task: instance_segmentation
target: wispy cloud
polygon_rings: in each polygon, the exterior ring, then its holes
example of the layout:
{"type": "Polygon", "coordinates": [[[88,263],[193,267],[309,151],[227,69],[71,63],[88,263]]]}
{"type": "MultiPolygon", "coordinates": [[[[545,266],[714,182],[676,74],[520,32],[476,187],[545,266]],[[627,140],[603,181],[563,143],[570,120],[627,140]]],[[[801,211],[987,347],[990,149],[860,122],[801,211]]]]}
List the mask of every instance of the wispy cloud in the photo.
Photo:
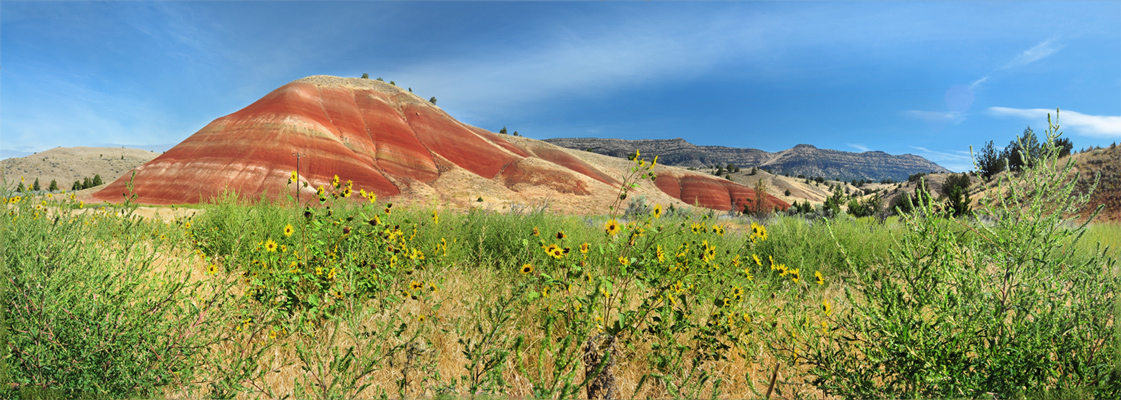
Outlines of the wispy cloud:
{"type": "Polygon", "coordinates": [[[908,110],[901,113],[906,117],[923,121],[936,126],[944,126],[948,124],[957,124],[964,121],[966,114],[963,113],[944,111],[908,110]]]}
{"type": "Polygon", "coordinates": [[[870,149],[862,144],[858,144],[846,143],[848,146],[856,149],[862,151],[860,152],[865,152],[870,151],[870,149]]]}
{"type": "Polygon", "coordinates": [[[952,171],[959,172],[967,171],[973,169],[972,157],[967,152],[957,151],[951,153],[931,150],[924,147],[916,146],[908,146],[913,149],[921,151],[919,155],[932,161],[952,171]]]}
{"type": "MultiPolygon", "coordinates": [[[[1057,114],[1060,118],[1059,122],[1062,127],[1070,128],[1080,135],[1098,138],[1121,138],[1121,116],[1109,116],[1089,115],[1067,110],[1062,110],[1057,114]]],[[[1054,114],[1055,110],[1043,109],[1022,109],[1003,107],[991,107],[987,110],[991,115],[999,117],[1011,117],[1039,121],[1046,120],[1048,114],[1054,114]]]]}
{"type": "Polygon", "coordinates": [[[1012,68],[1022,66],[1041,60],[1054,54],[1063,48],[1062,46],[1055,43],[1055,38],[1048,38],[1035,46],[1021,53],[1015,57],[1007,64],[1000,69],[1012,68]]]}

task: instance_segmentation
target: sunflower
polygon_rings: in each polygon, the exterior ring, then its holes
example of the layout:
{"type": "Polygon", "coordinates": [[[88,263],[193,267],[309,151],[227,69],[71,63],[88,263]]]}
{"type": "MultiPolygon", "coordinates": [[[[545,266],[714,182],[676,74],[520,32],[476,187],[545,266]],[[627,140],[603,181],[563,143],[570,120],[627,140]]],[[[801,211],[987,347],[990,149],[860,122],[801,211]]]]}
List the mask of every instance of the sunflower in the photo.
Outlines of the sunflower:
{"type": "Polygon", "coordinates": [[[585,242],[586,243],[582,243],[580,247],[580,252],[583,254],[587,254],[590,246],[589,243],[585,242]]]}
{"type": "Polygon", "coordinates": [[[526,274],[530,274],[533,272],[534,268],[532,264],[527,263],[522,266],[520,270],[521,274],[525,275],[526,274]]]}
{"type": "Polygon", "coordinates": [[[338,176],[339,175],[334,175],[331,185],[336,188],[338,188],[340,185],[340,180],[338,176]]]}
{"type": "Polygon", "coordinates": [[[828,315],[831,314],[832,308],[831,304],[829,303],[827,299],[823,299],[822,305],[822,309],[824,313],[828,315]]]}
{"type": "Polygon", "coordinates": [[[420,282],[413,280],[410,285],[411,290],[419,290],[423,288],[423,286],[420,282]]]}
{"type": "Polygon", "coordinates": [[[290,180],[294,182],[297,181],[298,177],[298,172],[294,170],[291,172],[291,176],[290,180]]]}
{"type": "Polygon", "coordinates": [[[621,228],[617,221],[615,219],[611,219],[605,224],[604,228],[607,235],[612,236],[616,235],[620,232],[621,228]]]}
{"type": "Polygon", "coordinates": [[[744,292],[743,289],[739,286],[733,286],[732,291],[732,297],[738,300],[742,298],[744,292]]]}
{"type": "Polygon", "coordinates": [[[822,285],[824,284],[824,280],[823,275],[819,272],[821,271],[815,271],[814,276],[815,274],[815,280],[818,285],[822,285]]]}
{"type": "Polygon", "coordinates": [[[352,189],[348,186],[349,187],[344,187],[342,191],[342,197],[347,198],[351,195],[352,191],[352,189]]]}
{"type": "Polygon", "coordinates": [[[268,239],[265,243],[265,247],[268,252],[274,252],[278,249],[278,244],[274,241],[272,239],[268,239]]]}
{"type": "Polygon", "coordinates": [[[432,215],[432,219],[434,223],[435,224],[439,224],[439,218],[438,211],[436,210],[434,210],[432,215]]]}
{"type": "Polygon", "coordinates": [[[218,271],[218,265],[211,263],[207,269],[207,273],[210,275],[215,275],[218,271]]]}
{"type": "Polygon", "coordinates": [[[665,261],[665,254],[663,249],[661,245],[657,245],[656,250],[656,256],[659,262],[660,263],[665,261]]]}
{"type": "Polygon", "coordinates": [[[285,237],[289,237],[294,233],[294,229],[291,224],[287,224],[284,229],[284,235],[285,237]]]}
{"type": "Polygon", "coordinates": [[[723,236],[725,232],[724,227],[719,225],[715,225],[714,227],[713,225],[713,231],[719,235],[719,236],[723,236]]]}
{"type": "Polygon", "coordinates": [[[438,291],[438,287],[434,284],[436,283],[429,283],[429,290],[434,293],[438,291]]]}
{"type": "Polygon", "coordinates": [[[377,199],[377,195],[371,192],[368,197],[369,200],[371,204],[375,203],[377,199]]]}
{"type": "Polygon", "coordinates": [[[545,250],[547,254],[555,259],[559,260],[563,258],[565,253],[563,248],[562,248],[556,244],[550,244],[545,250]]]}
{"type": "Polygon", "coordinates": [[[566,238],[566,236],[563,231],[558,231],[557,235],[556,233],[556,237],[558,240],[562,240],[566,238]]]}
{"type": "Polygon", "coordinates": [[[539,236],[539,229],[536,227],[534,227],[532,231],[531,235],[536,237],[539,236]]]}
{"type": "Polygon", "coordinates": [[[754,261],[757,265],[761,267],[762,265],[762,263],[758,255],[754,254],[753,253],[752,257],[754,261]]]}
{"type": "Polygon", "coordinates": [[[656,219],[660,218],[661,215],[663,210],[660,204],[655,205],[655,206],[653,210],[653,214],[656,219]]]}
{"type": "Polygon", "coordinates": [[[630,262],[629,258],[623,256],[619,256],[618,259],[619,263],[624,266],[628,266],[630,263],[630,262]]]}
{"type": "Polygon", "coordinates": [[[800,279],[800,274],[799,269],[792,269],[788,272],[790,272],[792,279],[794,283],[798,283],[800,279]]]}

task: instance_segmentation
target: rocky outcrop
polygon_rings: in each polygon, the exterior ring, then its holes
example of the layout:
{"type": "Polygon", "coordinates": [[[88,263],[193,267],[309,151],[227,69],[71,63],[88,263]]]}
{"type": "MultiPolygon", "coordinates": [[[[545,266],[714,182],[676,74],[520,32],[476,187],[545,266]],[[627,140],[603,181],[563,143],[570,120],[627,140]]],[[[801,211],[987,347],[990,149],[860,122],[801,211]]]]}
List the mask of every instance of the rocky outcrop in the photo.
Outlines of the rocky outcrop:
{"type": "Polygon", "coordinates": [[[874,181],[888,179],[900,181],[915,173],[946,173],[950,171],[924,158],[914,155],[892,155],[879,151],[856,153],[833,150],[819,149],[811,145],[801,144],[787,150],[771,153],[755,149],[734,148],[719,146],[700,146],[689,143],[682,139],[656,140],[633,140],[586,138],[573,139],[561,138],[544,141],[563,147],[619,157],[624,157],[638,151],[647,154],[658,154],[660,163],[685,167],[703,167],[732,164],[742,168],[759,167],[767,169],[775,173],[845,180],[860,179],[874,181]]]}

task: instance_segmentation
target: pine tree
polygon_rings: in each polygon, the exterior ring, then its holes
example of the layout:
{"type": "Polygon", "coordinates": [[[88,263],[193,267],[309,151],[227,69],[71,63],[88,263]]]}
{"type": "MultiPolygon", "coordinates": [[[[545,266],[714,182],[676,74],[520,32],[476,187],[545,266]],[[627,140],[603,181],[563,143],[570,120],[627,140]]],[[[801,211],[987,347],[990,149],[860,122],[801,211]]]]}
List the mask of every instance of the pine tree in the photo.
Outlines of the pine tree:
{"type": "Polygon", "coordinates": [[[52,179],[49,185],[48,190],[53,192],[54,191],[58,191],[59,189],[59,187],[56,180],[54,179],[52,179]]]}
{"type": "Polygon", "coordinates": [[[103,184],[102,178],[101,178],[99,174],[95,174],[95,175],[91,182],[93,186],[98,186],[103,184]]]}
{"type": "Polygon", "coordinates": [[[430,101],[431,104],[436,105],[437,101],[436,97],[432,96],[434,97],[431,97],[429,101],[430,101]]]}
{"type": "Polygon", "coordinates": [[[369,74],[367,73],[363,73],[361,78],[363,79],[367,79],[369,78],[369,74]]]}
{"type": "Polygon", "coordinates": [[[502,134],[507,134],[507,128],[505,126],[498,132],[502,134]]]}
{"type": "Polygon", "coordinates": [[[41,189],[40,185],[39,180],[37,177],[33,183],[32,190],[35,191],[40,191],[41,189]]]}

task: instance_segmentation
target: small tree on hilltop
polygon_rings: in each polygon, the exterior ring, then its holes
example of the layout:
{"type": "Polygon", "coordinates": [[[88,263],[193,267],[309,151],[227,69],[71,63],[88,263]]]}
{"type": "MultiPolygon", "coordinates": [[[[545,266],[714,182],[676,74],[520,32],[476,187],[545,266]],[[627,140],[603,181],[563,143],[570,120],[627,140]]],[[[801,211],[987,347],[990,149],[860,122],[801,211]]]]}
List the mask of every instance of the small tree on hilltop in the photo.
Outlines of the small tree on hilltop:
{"type": "Polygon", "coordinates": [[[436,105],[437,101],[436,96],[435,98],[434,96],[430,98],[429,101],[431,104],[436,105]]]}
{"type": "Polygon", "coordinates": [[[94,186],[98,186],[103,184],[103,181],[99,174],[95,174],[94,178],[92,179],[91,184],[94,186]]]}
{"type": "Polygon", "coordinates": [[[1004,170],[1007,165],[1006,156],[1006,152],[996,151],[993,141],[989,140],[986,144],[980,151],[975,160],[977,170],[982,177],[987,180],[1004,170]]]}
{"type": "Polygon", "coordinates": [[[501,134],[507,134],[507,129],[505,126],[498,132],[501,134]]]}
{"type": "Polygon", "coordinates": [[[367,73],[363,73],[361,77],[363,79],[369,79],[369,74],[367,73]]]}

